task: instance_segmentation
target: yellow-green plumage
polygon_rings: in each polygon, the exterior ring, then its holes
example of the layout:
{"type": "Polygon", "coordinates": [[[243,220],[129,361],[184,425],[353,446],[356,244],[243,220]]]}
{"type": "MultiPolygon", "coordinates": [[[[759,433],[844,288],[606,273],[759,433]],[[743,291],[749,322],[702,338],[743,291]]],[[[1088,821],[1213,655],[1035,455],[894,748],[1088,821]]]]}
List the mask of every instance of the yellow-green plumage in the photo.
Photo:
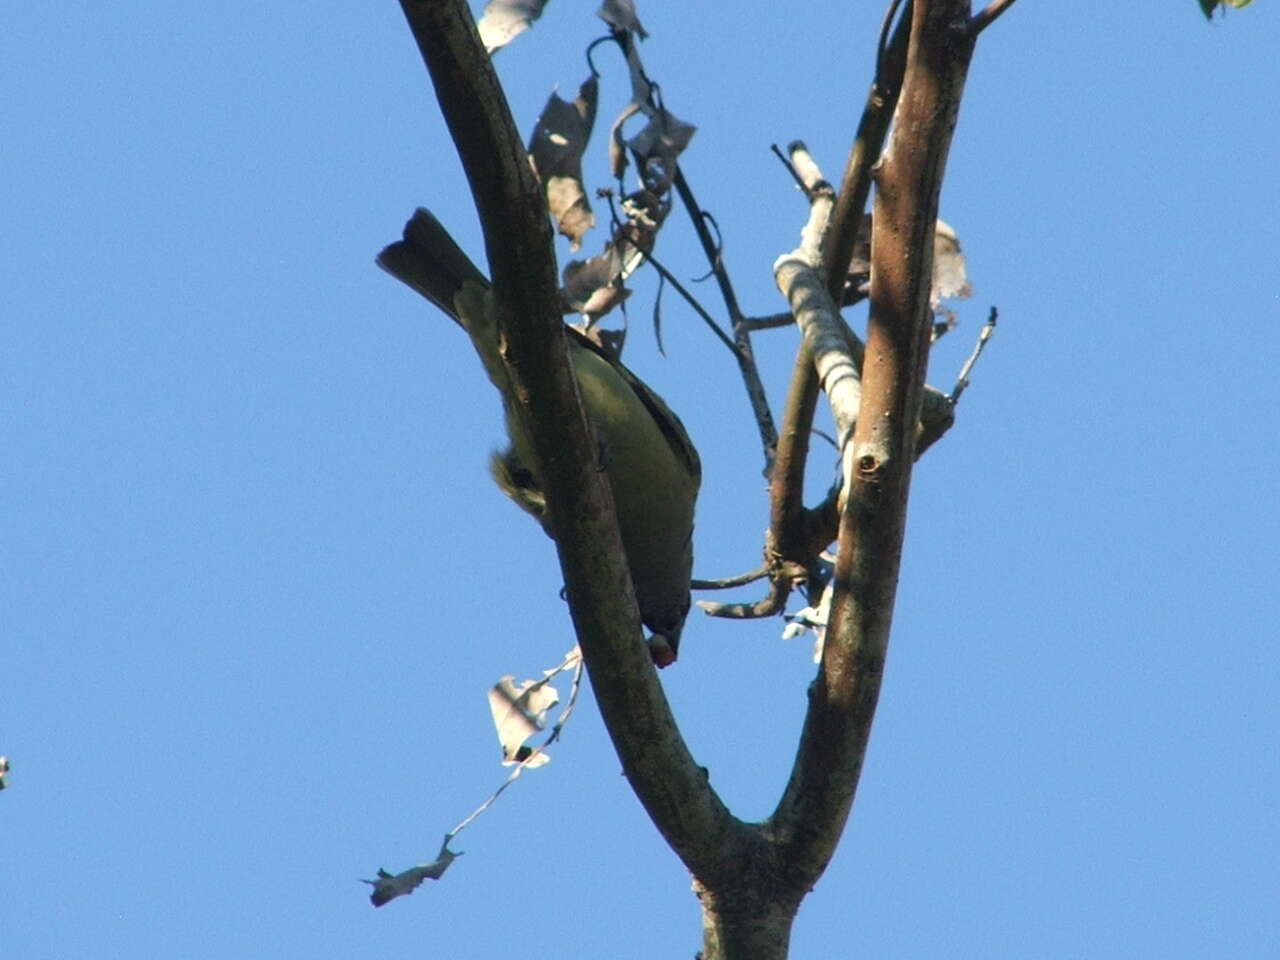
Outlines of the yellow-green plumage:
{"type": "MultiPolygon", "coordinates": [[[[568,346],[582,401],[601,445],[601,464],[610,482],[622,538],[643,623],[654,631],[653,659],[661,665],[673,661],[689,606],[694,507],[700,482],[698,455],[677,416],[643,382],[572,328],[567,328],[568,346]]],[[[467,331],[488,375],[502,396],[511,448],[493,457],[492,472],[502,491],[545,524],[545,504],[529,443],[513,412],[508,374],[499,354],[495,313],[488,281],[429,212],[420,208],[405,227],[404,239],[385,248],[377,259],[380,266],[439,306],[467,331]]]]}

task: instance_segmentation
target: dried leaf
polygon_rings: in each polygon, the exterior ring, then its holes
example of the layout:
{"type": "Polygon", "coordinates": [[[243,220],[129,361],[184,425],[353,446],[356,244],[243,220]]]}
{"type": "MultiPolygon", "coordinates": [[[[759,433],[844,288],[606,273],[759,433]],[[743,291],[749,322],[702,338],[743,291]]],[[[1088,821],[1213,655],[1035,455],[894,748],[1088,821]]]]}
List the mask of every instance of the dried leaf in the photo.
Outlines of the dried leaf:
{"type": "MultiPolygon", "coordinates": [[[[521,762],[520,751],[529,737],[546,727],[546,712],[560,701],[558,692],[544,680],[538,681],[527,680],[517,688],[512,675],[503,677],[490,691],[488,698],[492,716],[503,753],[504,763],[521,762]]],[[[550,761],[545,754],[534,759],[529,766],[539,766],[550,761]]]]}
{"type": "Polygon", "coordinates": [[[634,33],[643,40],[649,36],[639,20],[633,0],[605,0],[596,14],[612,28],[617,31],[629,31],[634,33]]]}
{"type": "MultiPolygon", "coordinates": [[[[972,296],[972,290],[967,281],[967,265],[954,229],[940,218],[935,226],[933,279],[930,294],[930,303],[935,313],[940,312],[939,305],[942,299],[964,299],[972,296]]],[[[860,223],[846,284],[844,299],[846,305],[853,301],[859,293],[865,294],[870,275],[871,214],[864,214],[860,223]]]]}
{"type": "Polygon", "coordinates": [[[490,0],[477,26],[481,39],[490,55],[507,44],[531,26],[541,15],[547,0],[490,0]]]}
{"type": "Polygon", "coordinates": [[[376,880],[360,880],[374,887],[369,899],[374,907],[380,907],[398,897],[412,893],[425,879],[439,879],[458,855],[452,851],[444,850],[438,859],[430,863],[418,865],[395,875],[379,868],[376,880]]]}
{"type": "Polygon", "coordinates": [[[604,252],[585,261],[571,261],[565,268],[563,275],[565,285],[563,295],[573,309],[584,317],[589,328],[630,296],[631,292],[622,282],[617,251],[611,240],[604,252]]]}
{"type": "Polygon", "coordinates": [[[615,233],[614,242],[619,249],[620,278],[625,281],[638,269],[655,246],[657,233],[670,210],[670,201],[648,190],[641,190],[630,195],[623,200],[622,209],[627,218],[621,229],[615,233]]]}
{"type": "Polygon", "coordinates": [[[573,251],[580,247],[582,238],[595,222],[584,188],[581,161],[593,128],[598,97],[598,80],[592,75],[581,85],[576,99],[571,103],[552,93],[539,119],[528,147],[535,171],[543,183],[551,215],[557,219],[559,232],[569,238],[573,251]]]}
{"type": "Polygon", "coordinates": [[[569,261],[562,273],[564,298],[573,310],[582,313],[587,312],[587,305],[598,290],[611,284],[613,278],[618,272],[618,257],[611,241],[603,252],[584,261],[580,260],[569,261]]]}
{"type": "Polygon", "coordinates": [[[644,159],[653,156],[666,156],[677,157],[688,145],[697,129],[694,125],[681,120],[668,111],[656,111],[645,128],[627,143],[630,148],[644,159]]]}
{"type": "Polygon", "coordinates": [[[636,102],[629,102],[615,119],[610,131],[609,154],[611,172],[615,179],[620,179],[627,166],[626,147],[622,129],[626,121],[641,111],[641,107],[636,102]]]}
{"type": "Polygon", "coordinates": [[[626,300],[632,292],[625,287],[625,281],[638,269],[654,245],[657,233],[671,206],[651,192],[642,190],[627,197],[621,205],[627,219],[619,225],[603,252],[585,261],[572,261],[564,268],[562,296],[570,306],[584,316],[589,327],[626,300]]]}
{"type": "Polygon", "coordinates": [[[786,617],[788,623],[782,634],[783,639],[792,639],[803,635],[809,631],[814,633],[813,663],[821,662],[825,634],[830,614],[830,608],[833,591],[833,584],[828,582],[822,593],[817,606],[809,606],[786,617]]]}
{"type": "Polygon", "coordinates": [[[677,158],[689,144],[697,128],[693,125],[681,120],[663,108],[652,112],[649,121],[643,129],[628,141],[627,145],[639,159],[641,177],[649,190],[659,195],[666,193],[675,174],[677,158]]]}
{"type": "Polygon", "coordinates": [[[973,295],[967,280],[966,263],[956,233],[950,225],[939,219],[935,229],[933,279],[930,296],[931,304],[936,310],[940,301],[944,299],[965,299],[973,295]]]}

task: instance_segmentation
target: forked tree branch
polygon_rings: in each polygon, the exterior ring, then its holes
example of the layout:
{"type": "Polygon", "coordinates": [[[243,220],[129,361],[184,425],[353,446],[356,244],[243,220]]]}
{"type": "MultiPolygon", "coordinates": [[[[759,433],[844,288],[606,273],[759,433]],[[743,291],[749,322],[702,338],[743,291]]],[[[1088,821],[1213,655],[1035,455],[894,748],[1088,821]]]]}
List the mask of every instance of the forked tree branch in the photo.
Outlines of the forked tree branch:
{"type": "Polygon", "coordinates": [[[746,829],[724,807],[680,736],[641,634],[638,613],[609,492],[597,467],[596,446],[581,408],[567,358],[550,224],[542,192],[532,173],[505,98],[464,0],[399,0],[433,81],[437,96],[468,177],[483,228],[504,341],[502,347],[519,408],[538,460],[572,617],[602,716],[630,783],[661,833],[695,874],[714,876],[727,851],[747,845],[746,829]]]}
{"type": "Polygon", "coordinates": [[[822,872],[833,853],[851,808],[879,693],[898,578],[908,491],[922,400],[929,342],[933,236],[939,193],[972,48],[968,0],[913,0],[911,35],[901,98],[896,111],[893,135],[879,174],[874,221],[871,305],[860,411],[850,452],[833,595],[821,666],[814,684],[793,771],[781,801],[764,828],[783,852],[781,859],[801,881],[812,882],[822,872]]]}
{"type": "MultiPolygon", "coordinates": [[[[837,196],[826,241],[825,265],[827,285],[833,299],[839,303],[872,181],[872,168],[880,154],[902,83],[911,19],[911,9],[906,10],[877,59],[878,69],[867,97],[837,196]]],[[[770,478],[770,507],[769,549],[785,563],[807,564],[813,553],[808,533],[814,525],[807,520],[802,498],[810,435],[818,396],[818,376],[808,344],[802,343],[797,355],[782,418],[775,468],[770,478]]],[[[851,333],[854,362],[860,369],[862,345],[851,333]]]]}
{"type": "MultiPolygon", "coordinates": [[[[974,40],[967,0],[913,0],[889,45],[870,96],[832,223],[824,279],[828,293],[847,273],[848,257],[901,78],[893,136],[879,175],[874,222],[871,309],[864,358],[854,338],[844,347],[862,369],[860,405],[847,454],[838,554],[826,641],[791,776],[774,813],[762,824],[743,824],[726,809],[682,740],[645,645],[608,487],[601,481],[593,435],[583,413],[567,358],[551,233],[542,191],[531,173],[520,138],[464,0],[400,0],[431,76],[480,213],[498,307],[504,360],[508,366],[518,408],[538,460],[573,620],[603,718],[628,779],[656,826],[695,876],[695,889],[703,902],[706,960],[784,958],[794,910],[827,865],[843,830],[853,801],[879,692],[897,583],[911,470],[917,452],[932,315],[929,302],[938,196],[974,40]]],[[[801,479],[817,388],[792,393],[782,440],[794,459],[776,472],[801,479]]],[[[775,495],[773,527],[812,540],[795,484],[795,506],[782,511],[775,495]]],[[[803,350],[799,381],[817,379],[811,350],[803,350]]],[[[736,324],[742,319],[730,292],[727,304],[736,324]]]]}

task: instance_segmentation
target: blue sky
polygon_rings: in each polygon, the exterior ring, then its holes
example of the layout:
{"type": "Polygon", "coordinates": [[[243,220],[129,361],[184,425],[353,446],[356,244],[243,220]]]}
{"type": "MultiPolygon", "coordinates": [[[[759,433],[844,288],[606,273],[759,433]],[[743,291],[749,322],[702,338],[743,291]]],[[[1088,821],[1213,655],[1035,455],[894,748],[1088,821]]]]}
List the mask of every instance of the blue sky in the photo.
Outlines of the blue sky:
{"type": "MultiPolygon", "coordinates": [[[[488,960],[520,948],[555,956],[692,956],[699,934],[687,876],[631,797],[588,697],[547,768],[532,772],[458,839],[466,854],[443,880],[375,912],[357,878],[432,857],[442,835],[502,779],[484,693],[500,675],[534,676],[572,644],[550,543],[488,484],[486,456],[502,440],[498,403],[458,330],[372,265],[416,204],[429,205],[482,261],[467,187],[397,5],[107,2],[86,9],[15,7],[0,38],[1,215],[0,310],[0,748],[15,768],[0,803],[0,933],[7,958],[342,957],[410,952],[488,960]]],[[[1191,0],[1106,6],[1023,1],[982,39],[971,74],[941,204],[965,245],[975,296],[933,358],[931,382],[949,387],[991,303],[1003,322],[951,431],[917,469],[889,670],[854,816],[836,860],[799,913],[794,956],[1273,957],[1280,946],[1280,758],[1276,368],[1280,367],[1277,174],[1280,15],[1266,2],[1207,25],[1191,0]]],[[[869,79],[879,4],[703,5],[646,2],[644,60],[676,113],[700,126],[683,166],[701,202],[717,216],[742,302],[754,314],[782,309],[768,267],[795,244],[807,209],[767,148],[800,137],[835,178],[869,79]]],[[[696,755],[741,817],[768,813],[788,771],[812,666],[805,643],[780,639],[780,621],[742,625],[694,619],[665,684],[696,755]]],[[[679,302],[664,300],[664,360],[647,332],[653,278],[638,279],[627,359],[683,416],[706,464],[694,564],[700,576],[724,576],[755,565],[767,516],[754,429],[732,361],[679,302]]],[[[590,6],[559,2],[498,60],[524,131],[554,86],[570,93],[585,75],[580,50],[601,31],[590,6]]],[[[780,407],[796,335],[779,330],[756,340],[774,406],[780,407]]],[[[680,209],[661,235],[663,261],[685,278],[705,271],[680,209]]],[[[622,64],[603,59],[602,123],[627,96],[622,64]]],[[[603,131],[598,131],[587,175],[605,184],[603,131]]]]}

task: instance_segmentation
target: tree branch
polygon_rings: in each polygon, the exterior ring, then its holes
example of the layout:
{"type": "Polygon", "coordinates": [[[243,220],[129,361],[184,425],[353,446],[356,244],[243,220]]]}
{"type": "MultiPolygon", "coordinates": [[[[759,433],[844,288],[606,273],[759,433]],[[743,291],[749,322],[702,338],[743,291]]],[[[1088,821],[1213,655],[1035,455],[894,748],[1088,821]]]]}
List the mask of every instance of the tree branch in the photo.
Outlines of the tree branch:
{"type": "Polygon", "coordinates": [[[514,386],[516,414],[522,417],[537,457],[572,617],[599,706],[626,775],[656,826],[693,872],[713,874],[727,851],[744,847],[747,832],[714,793],[681,737],[642,638],[636,604],[609,492],[598,468],[595,442],[577,397],[576,384],[567,359],[550,224],[542,192],[534,177],[499,83],[464,0],[400,0],[435,87],[436,94],[465,169],[482,224],[504,340],[502,350],[514,386]]]}
{"type": "MultiPolygon", "coordinates": [[[[839,303],[871,185],[871,168],[880,154],[901,87],[912,12],[908,9],[901,17],[891,39],[877,58],[878,70],[869,91],[837,196],[827,235],[824,261],[826,283],[832,298],[839,303]]],[[[770,541],[783,560],[806,565],[810,558],[807,516],[802,502],[810,433],[818,397],[818,378],[809,347],[803,343],[798,351],[783,413],[775,468],[770,478],[770,541]]],[[[861,368],[863,344],[850,331],[852,355],[856,366],[861,368]]]]}
{"type": "Polygon", "coordinates": [[[879,175],[874,219],[872,289],[860,414],[846,460],[847,492],[841,518],[834,589],[821,666],[810,692],[810,701],[792,775],[778,807],[764,826],[799,883],[812,883],[828,864],[851,808],[880,688],[899,570],[907,498],[923,392],[929,342],[933,238],[939,192],[972,48],[967,0],[914,0],[909,50],[901,100],[896,111],[893,135],[879,175]]]}
{"type": "Polygon", "coordinates": [[[969,31],[974,38],[989,26],[1012,6],[1015,0],[993,0],[969,21],[969,31]]]}
{"type": "Polygon", "coordinates": [[[730,279],[719,249],[706,226],[704,215],[685,178],[681,167],[676,168],[674,185],[688,213],[721,292],[732,326],[736,357],[756,422],[764,451],[766,477],[772,469],[778,442],[777,431],[755,360],[748,329],[743,325],[743,317],[730,279]]]}

